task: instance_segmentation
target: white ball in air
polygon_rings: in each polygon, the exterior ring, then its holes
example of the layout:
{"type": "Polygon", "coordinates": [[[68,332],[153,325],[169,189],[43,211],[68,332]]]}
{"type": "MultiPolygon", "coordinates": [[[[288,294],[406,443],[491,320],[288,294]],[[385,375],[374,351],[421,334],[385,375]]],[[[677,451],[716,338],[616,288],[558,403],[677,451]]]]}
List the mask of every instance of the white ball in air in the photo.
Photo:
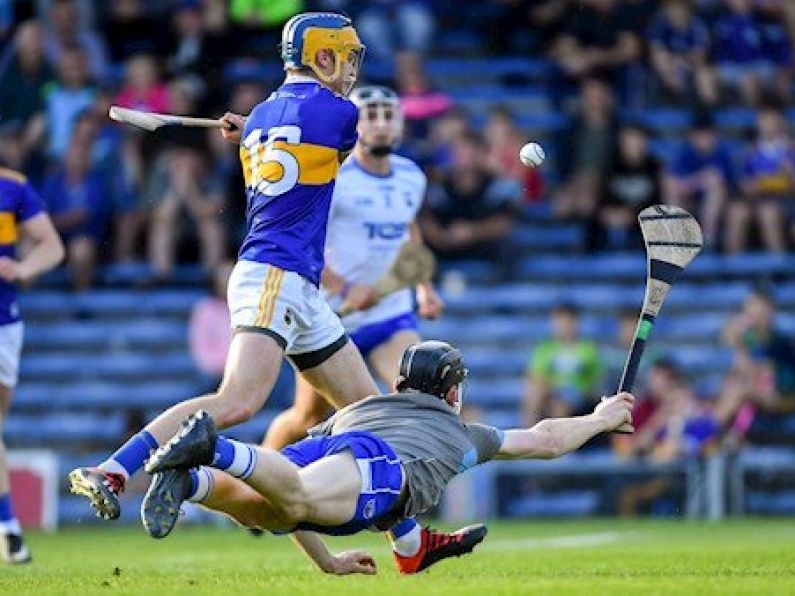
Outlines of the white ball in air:
{"type": "Polygon", "coordinates": [[[545,161],[545,152],[539,143],[531,142],[523,146],[520,151],[520,159],[523,164],[529,167],[538,167],[545,161]]]}

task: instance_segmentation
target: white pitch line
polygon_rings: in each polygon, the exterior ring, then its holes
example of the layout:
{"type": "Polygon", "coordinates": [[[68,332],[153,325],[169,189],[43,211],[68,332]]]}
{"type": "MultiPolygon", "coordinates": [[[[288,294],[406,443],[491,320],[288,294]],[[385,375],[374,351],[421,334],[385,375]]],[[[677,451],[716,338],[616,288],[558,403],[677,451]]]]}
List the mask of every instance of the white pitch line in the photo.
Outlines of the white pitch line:
{"type": "Polygon", "coordinates": [[[483,550],[519,550],[537,548],[571,548],[602,545],[618,542],[622,538],[627,537],[630,533],[608,532],[585,534],[545,538],[532,538],[489,541],[488,538],[484,541],[483,550]]]}

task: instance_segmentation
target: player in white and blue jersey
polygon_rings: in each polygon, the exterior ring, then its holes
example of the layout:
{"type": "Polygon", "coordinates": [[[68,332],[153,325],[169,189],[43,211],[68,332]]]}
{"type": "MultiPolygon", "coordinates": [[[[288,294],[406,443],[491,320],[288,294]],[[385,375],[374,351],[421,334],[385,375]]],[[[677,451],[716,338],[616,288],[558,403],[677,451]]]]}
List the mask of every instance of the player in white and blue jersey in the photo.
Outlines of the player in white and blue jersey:
{"type": "Polygon", "coordinates": [[[56,266],[64,257],[64,247],[49,217],[45,211],[43,201],[22,174],[0,167],[0,554],[7,563],[23,563],[31,560],[30,553],[23,540],[19,522],[14,514],[11,501],[9,475],[4,444],[2,440],[2,428],[9,411],[13,392],[17,384],[20,359],[23,341],[23,324],[18,303],[15,284],[28,281],[56,266]],[[16,246],[21,239],[32,244],[31,249],[23,258],[17,258],[16,246]]]}

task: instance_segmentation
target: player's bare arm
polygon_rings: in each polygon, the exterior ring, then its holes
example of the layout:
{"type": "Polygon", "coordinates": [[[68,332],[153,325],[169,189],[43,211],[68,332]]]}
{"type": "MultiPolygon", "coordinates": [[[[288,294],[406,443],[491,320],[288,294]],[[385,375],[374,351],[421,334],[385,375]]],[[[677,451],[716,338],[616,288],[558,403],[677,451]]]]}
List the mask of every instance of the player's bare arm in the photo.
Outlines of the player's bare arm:
{"type": "Polygon", "coordinates": [[[43,212],[20,224],[21,236],[24,243],[30,243],[30,250],[24,258],[17,260],[6,257],[0,257],[0,278],[6,281],[24,283],[49,270],[56,266],[63,260],[65,253],[63,244],[48,215],[43,212]]]}
{"type": "Polygon", "coordinates": [[[589,440],[600,433],[612,431],[626,424],[631,424],[634,397],[628,393],[621,393],[602,400],[592,413],[585,416],[542,420],[531,428],[522,430],[518,429],[506,431],[504,441],[495,459],[552,459],[578,449],[589,440]]]}
{"type": "Polygon", "coordinates": [[[310,531],[298,531],[291,534],[291,538],[316,566],[320,570],[325,573],[338,575],[359,574],[374,575],[377,571],[376,562],[370,554],[362,550],[350,550],[335,554],[331,553],[320,535],[310,531]]]}

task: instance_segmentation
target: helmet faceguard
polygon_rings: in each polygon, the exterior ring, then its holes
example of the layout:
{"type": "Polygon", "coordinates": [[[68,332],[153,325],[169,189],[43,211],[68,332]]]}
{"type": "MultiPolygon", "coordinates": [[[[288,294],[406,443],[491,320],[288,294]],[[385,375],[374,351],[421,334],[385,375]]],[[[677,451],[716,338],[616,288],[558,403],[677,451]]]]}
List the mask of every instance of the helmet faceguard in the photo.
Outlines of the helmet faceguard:
{"type": "Polygon", "coordinates": [[[377,86],[368,86],[355,89],[351,95],[351,100],[359,109],[359,140],[373,156],[385,156],[392,152],[400,145],[403,131],[403,115],[399,98],[395,92],[388,88],[377,86]],[[373,142],[367,138],[380,132],[389,139],[385,142],[373,142]]]}
{"type": "Polygon", "coordinates": [[[365,50],[349,18],[336,13],[302,13],[289,20],[285,25],[282,32],[281,55],[286,69],[308,67],[324,83],[329,86],[341,83],[341,90],[344,95],[348,95],[358,79],[365,50]],[[330,50],[335,57],[333,74],[325,74],[316,63],[317,51],[330,50]],[[344,64],[350,64],[350,72],[344,72],[344,64]]]}

